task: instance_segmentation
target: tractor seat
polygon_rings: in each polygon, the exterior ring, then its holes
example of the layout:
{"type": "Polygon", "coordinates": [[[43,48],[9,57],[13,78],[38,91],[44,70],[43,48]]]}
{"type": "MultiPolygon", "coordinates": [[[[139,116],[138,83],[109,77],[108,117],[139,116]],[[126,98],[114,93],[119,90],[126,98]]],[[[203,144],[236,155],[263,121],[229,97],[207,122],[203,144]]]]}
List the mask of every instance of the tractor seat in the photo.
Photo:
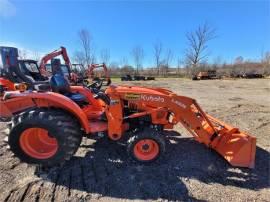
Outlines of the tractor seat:
{"type": "Polygon", "coordinates": [[[63,72],[61,68],[61,63],[59,59],[54,59],[51,61],[52,71],[53,74],[50,80],[50,85],[53,92],[56,92],[66,96],[67,97],[76,103],[81,107],[89,103],[87,99],[84,95],[77,93],[75,93],[71,92],[71,90],[69,82],[65,77],[63,72]]]}
{"type": "Polygon", "coordinates": [[[85,96],[79,93],[68,93],[64,94],[64,95],[69,98],[80,106],[82,106],[88,104],[88,102],[85,96]]]}
{"type": "Polygon", "coordinates": [[[50,84],[52,91],[63,95],[67,97],[73,101],[80,106],[82,106],[88,104],[88,102],[85,96],[79,93],[75,93],[71,92],[70,84],[69,83],[62,73],[61,71],[55,71],[53,75],[50,79],[50,84]]]}

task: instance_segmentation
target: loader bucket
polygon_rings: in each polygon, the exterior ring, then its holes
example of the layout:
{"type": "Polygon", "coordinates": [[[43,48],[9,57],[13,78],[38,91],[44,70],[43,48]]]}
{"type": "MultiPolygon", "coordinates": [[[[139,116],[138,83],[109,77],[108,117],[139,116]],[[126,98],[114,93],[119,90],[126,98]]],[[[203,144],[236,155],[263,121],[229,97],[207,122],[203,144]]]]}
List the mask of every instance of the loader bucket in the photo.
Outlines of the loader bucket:
{"type": "Polygon", "coordinates": [[[231,165],[239,167],[245,167],[254,168],[255,163],[256,143],[256,138],[244,132],[240,132],[238,128],[234,128],[229,125],[211,117],[210,120],[213,121],[213,118],[215,123],[214,125],[218,124],[219,126],[220,127],[215,127],[219,134],[216,139],[212,142],[211,147],[215,150],[227,160],[231,165]]]}

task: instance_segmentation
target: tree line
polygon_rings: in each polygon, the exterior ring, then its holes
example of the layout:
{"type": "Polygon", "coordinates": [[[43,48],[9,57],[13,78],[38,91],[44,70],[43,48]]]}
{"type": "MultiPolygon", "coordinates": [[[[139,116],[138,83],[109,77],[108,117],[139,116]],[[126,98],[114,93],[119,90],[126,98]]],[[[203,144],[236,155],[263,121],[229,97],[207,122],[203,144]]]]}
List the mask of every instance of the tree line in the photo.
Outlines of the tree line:
{"type": "MultiPolygon", "coordinates": [[[[221,57],[217,57],[212,63],[207,62],[210,54],[209,46],[209,42],[217,37],[217,30],[207,23],[198,26],[195,30],[186,33],[186,48],[182,57],[177,57],[170,48],[166,48],[160,40],[157,40],[152,47],[152,53],[154,66],[150,67],[144,67],[145,52],[142,46],[138,45],[132,48],[130,52],[131,57],[133,62],[129,62],[127,57],[123,57],[119,62],[111,61],[110,52],[109,48],[103,48],[97,53],[91,33],[86,29],[82,29],[78,31],[79,48],[74,53],[72,59],[75,63],[84,65],[85,67],[90,64],[95,63],[105,63],[109,66],[112,76],[121,76],[126,74],[147,75],[165,77],[169,76],[186,77],[190,77],[199,72],[199,71],[216,70],[219,74],[229,76],[239,74],[256,72],[261,74],[270,75],[270,51],[262,52],[260,61],[256,61],[247,60],[240,56],[236,57],[234,61],[231,63],[222,62],[221,57]],[[176,64],[172,65],[174,60],[176,64]]],[[[34,52],[35,58],[39,57],[38,53],[34,52]]],[[[24,57],[25,52],[21,51],[21,57],[24,57]]]]}

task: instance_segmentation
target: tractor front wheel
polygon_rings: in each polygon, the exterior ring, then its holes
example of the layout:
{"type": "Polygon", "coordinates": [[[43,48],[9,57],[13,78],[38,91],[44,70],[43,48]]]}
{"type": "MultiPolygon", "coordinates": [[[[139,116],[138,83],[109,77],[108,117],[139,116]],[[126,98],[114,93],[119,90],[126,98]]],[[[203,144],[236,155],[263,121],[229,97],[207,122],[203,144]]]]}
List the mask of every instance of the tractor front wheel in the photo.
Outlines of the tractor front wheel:
{"type": "Polygon", "coordinates": [[[80,127],[76,120],[68,114],[60,110],[36,109],[26,112],[24,112],[13,118],[8,142],[11,150],[21,161],[32,164],[37,164],[48,167],[59,165],[65,161],[70,159],[77,150],[81,142],[82,137],[80,127]]]}
{"type": "Polygon", "coordinates": [[[152,162],[157,160],[162,156],[165,151],[165,141],[163,136],[157,131],[148,129],[141,132],[132,137],[128,140],[127,151],[130,157],[135,160],[142,163],[147,163],[152,162]]]}

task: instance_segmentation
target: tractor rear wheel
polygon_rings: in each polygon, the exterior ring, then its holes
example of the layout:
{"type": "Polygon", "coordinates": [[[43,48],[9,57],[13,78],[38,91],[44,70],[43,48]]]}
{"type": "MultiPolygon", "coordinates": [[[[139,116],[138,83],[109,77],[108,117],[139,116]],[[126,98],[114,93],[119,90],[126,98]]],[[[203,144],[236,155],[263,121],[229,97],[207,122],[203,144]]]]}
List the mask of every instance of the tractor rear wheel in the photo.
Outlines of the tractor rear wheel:
{"type": "Polygon", "coordinates": [[[82,136],[79,123],[70,115],[60,110],[39,109],[35,109],[30,111],[24,112],[18,115],[13,118],[8,142],[11,150],[21,161],[32,164],[38,164],[47,167],[55,166],[62,164],[65,160],[69,160],[77,150],[81,142],[82,136]]]}
{"type": "Polygon", "coordinates": [[[128,140],[127,151],[130,157],[136,161],[143,163],[147,163],[152,162],[158,160],[162,156],[165,151],[165,141],[163,136],[158,131],[150,129],[149,129],[139,132],[139,133],[132,137],[128,140]]]}

